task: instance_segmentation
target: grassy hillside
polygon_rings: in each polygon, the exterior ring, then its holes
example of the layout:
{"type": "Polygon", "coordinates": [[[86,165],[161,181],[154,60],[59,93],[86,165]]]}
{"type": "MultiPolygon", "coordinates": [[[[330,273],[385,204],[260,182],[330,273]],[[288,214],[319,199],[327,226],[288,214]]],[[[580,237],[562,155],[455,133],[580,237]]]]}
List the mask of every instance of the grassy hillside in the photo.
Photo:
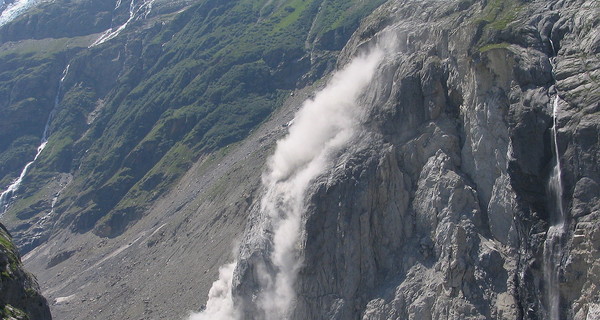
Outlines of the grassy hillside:
{"type": "MultiPolygon", "coordinates": [[[[69,63],[69,72],[65,79],[48,146],[37,161],[7,216],[12,225],[18,225],[20,220],[37,221],[40,215],[50,212],[53,197],[59,195],[54,210],[60,226],[69,226],[78,233],[93,230],[101,236],[116,236],[142,216],[147,206],[164,192],[201,157],[242,139],[277,108],[290,91],[316,79],[335,63],[335,52],[358,25],[359,20],[382,2],[300,0],[288,1],[244,0],[237,1],[203,0],[179,13],[135,20],[115,39],[91,48],[74,45],[42,54],[33,46],[3,44],[0,58],[4,61],[14,61],[15,66],[32,65],[27,69],[21,69],[20,75],[37,79],[22,99],[0,107],[0,112],[24,113],[27,107],[41,109],[35,123],[26,121],[29,130],[19,128],[10,145],[0,145],[0,161],[14,166],[0,166],[0,182],[6,185],[25,163],[13,160],[32,158],[48,114],[52,108],[62,70],[69,63]],[[72,176],[72,181],[63,189],[55,182],[64,175],[72,176]],[[311,61],[309,53],[319,49],[323,58],[311,61]]],[[[0,83],[0,90],[11,91],[18,86],[14,76],[7,74],[0,83]]],[[[24,44],[44,41],[55,43],[61,39],[25,40],[24,44]]],[[[95,38],[77,35],[74,42],[95,38]]],[[[37,243],[21,244],[26,251],[37,243]]],[[[87,6],[80,9],[88,13],[92,10],[87,6]]]]}

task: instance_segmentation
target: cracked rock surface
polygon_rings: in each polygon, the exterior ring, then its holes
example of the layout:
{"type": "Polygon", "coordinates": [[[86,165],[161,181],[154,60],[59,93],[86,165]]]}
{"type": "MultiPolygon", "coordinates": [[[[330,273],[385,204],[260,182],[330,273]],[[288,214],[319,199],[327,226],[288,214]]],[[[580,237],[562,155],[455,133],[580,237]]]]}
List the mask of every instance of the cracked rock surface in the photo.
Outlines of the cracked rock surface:
{"type": "Polygon", "coordinates": [[[312,188],[305,218],[301,254],[304,262],[295,287],[298,295],[292,319],[546,319],[548,302],[543,263],[543,248],[553,209],[552,194],[546,189],[553,164],[552,138],[553,110],[556,101],[558,151],[562,170],[563,200],[567,218],[559,271],[560,319],[594,319],[598,317],[600,222],[599,217],[600,127],[600,6],[593,1],[538,1],[513,3],[495,13],[505,21],[500,25],[486,20],[497,1],[389,1],[369,17],[343,50],[339,65],[347,63],[358,51],[391,34],[396,40],[396,54],[387,56],[360,103],[369,113],[363,120],[364,134],[312,188]]]}

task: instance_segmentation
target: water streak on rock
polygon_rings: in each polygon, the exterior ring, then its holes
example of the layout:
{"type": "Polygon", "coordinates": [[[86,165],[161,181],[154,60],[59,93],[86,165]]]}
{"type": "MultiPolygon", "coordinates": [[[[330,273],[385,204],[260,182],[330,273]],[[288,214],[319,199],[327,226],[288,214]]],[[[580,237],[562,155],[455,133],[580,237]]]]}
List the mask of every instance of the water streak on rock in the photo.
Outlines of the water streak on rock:
{"type": "Polygon", "coordinates": [[[54,106],[49,115],[45,125],[43,134],[35,156],[33,160],[27,163],[21,172],[18,178],[13,181],[4,192],[0,193],[0,217],[5,213],[8,208],[11,199],[20,186],[30,167],[37,159],[46,146],[48,139],[51,134],[51,124],[59,106],[60,94],[61,94],[64,81],[68,73],[70,65],[67,65],[62,74],[58,87],[54,102],[54,106]]]}
{"type": "Polygon", "coordinates": [[[552,137],[555,163],[548,183],[548,193],[553,202],[550,209],[551,213],[550,219],[551,225],[547,233],[546,240],[544,244],[544,279],[546,287],[546,318],[552,320],[560,320],[560,283],[559,278],[562,255],[562,241],[565,230],[565,215],[562,197],[563,193],[561,174],[560,156],[558,146],[558,127],[557,114],[559,102],[558,94],[554,99],[553,108],[553,118],[552,137]]]}
{"type": "MultiPolygon", "coordinates": [[[[109,29],[103,32],[101,36],[89,46],[90,48],[98,45],[115,38],[134,20],[140,18],[145,18],[150,14],[154,0],[142,0],[142,3],[137,7],[135,0],[132,0],[130,4],[129,11],[129,16],[127,21],[123,24],[116,28],[112,27],[109,29]]],[[[121,1],[118,1],[115,6],[115,10],[119,8],[121,4],[121,1]]]]}

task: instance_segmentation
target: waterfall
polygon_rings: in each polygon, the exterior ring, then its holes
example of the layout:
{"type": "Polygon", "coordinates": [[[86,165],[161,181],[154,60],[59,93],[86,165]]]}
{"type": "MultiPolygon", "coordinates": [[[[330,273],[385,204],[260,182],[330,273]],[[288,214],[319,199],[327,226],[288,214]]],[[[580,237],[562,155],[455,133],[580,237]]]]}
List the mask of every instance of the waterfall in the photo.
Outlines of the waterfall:
{"type": "Polygon", "coordinates": [[[565,216],[562,195],[563,190],[561,177],[562,175],[558,145],[558,137],[557,133],[558,129],[558,116],[557,114],[559,102],[559,96],[556,94],[553,105],[553,118],[552,137],[554,153],[555,163],[549,181],[549,186],[551,194],[554,195],[555,201],[555,217],[556,221],[552,224],[560,225],[564,224],[565,216]]]}
{"type": "Polygon", "coordinates": [[[18,178],[13,181],[4,192],[0,193],[0,217],[6,212],[13,196],[19,188],[24,178],[32,164],[36,161],[39,156],[44,149],[48,141],[48,139],[51,133],[51,123],[59,106],[59,101],[64,81],[68,73],[70,65],[67,65],[63,72],[58,85],[57,93],[54,100],[54,105],[47,119],[39,146],[38,147],[34,159],[27,163],[21,172],[18,178]]]}
{"type": "MultiPolygon", "coordinates": [[[[248,301],[252,301],[258,314],[244,316],[259,319],[287,319],[294,308],[296,279],[302,263],[301,252],[302,217],[305,211],[307,190],[317,177],[331,170],[335,159],[349,146],[359,130],[361,110],[358,104],[358,99],[370,82],[383,55],[382,49],[374,49],[369,54],[356,58],[342,70],[337,72],[324,89],[315,96],[314,100],[307,100],[296,115],[287,136],[277,142],[276,150],[269,160],[267,171],[263,176],[262,183],[265,191],[260,204],[260,210],[268,226],[261,237],[249,241],[268,241],[269,252],[264,253],[270,267],[263,265],[255,265],[259,273],[255,297],[248,297],[248,301]]],[[[211,319],[238,319],[240,312],[232,299],[231,289],[231,280],[234,276],[235,263],[221,268],[220,277],[213,285],[210,291],[206,311],[190,316],[190,320],[211,319]]]]}
{"type": "Polygon", "coordinates": [[[548,183],[548,193],[552,201],[550,208],[550,220],[551,225],[548,231],[544,245],[544,275],[546,299],[546,318],[550,320],[560,320],[560,286],[559,275],[562,258],[563,237],[565,233],[565,215],[562,196],[563,190],[561,178],[561,171],[560,156],[558,146],[558,127],[557,114],[559,102],[559,98],[556,94],[553,105],[552,145],[554,150],[554,165],[548,183]]]}
{"type": "MultiPolygon", "coordinates": [[[[102,33],[102,35],[89,46],[90,48],[96,46],[114,38],[118,36],[128,25],[132,21],[140,16],[144,18],[144,19],[150,14],[154,0],[142,0],[142,3],[136,9],[136,4],[135,0],[131,0],[129,8],[129,16],[125,23],[118,27],[116,29],[112,27],[102,33]]],[[[121,0],[118,0],[115,6],[115,10],[121,6],[121,0]]]]}
{"type": "MultiPolygon", "coordinates": [[[[552,118],[553,122],[551,130],[551,137],[552,143],[554,164],[548,180],[547,189],[547,194],[551,201],[549,201],[549,220],[550,226],[547,232],[543,250],[543,268],[545,300],[545,313],[544,317],[549,320],[560,320],[560,283],[559,276],[562,263],[563,247],[563,238],[566,231],[563,198],[562,174],[558,144],[558,120],[559,96],[557,92],[553,102],[552,118]]],[[[554,71],[556,67],[554,59],[549,57],[549,62],[551,66],[554,83],[556,83],[554,71]]],[[[555,45],[551,38],[548,38],[552,51],[552,56],[557,54],[555,45]]]]}

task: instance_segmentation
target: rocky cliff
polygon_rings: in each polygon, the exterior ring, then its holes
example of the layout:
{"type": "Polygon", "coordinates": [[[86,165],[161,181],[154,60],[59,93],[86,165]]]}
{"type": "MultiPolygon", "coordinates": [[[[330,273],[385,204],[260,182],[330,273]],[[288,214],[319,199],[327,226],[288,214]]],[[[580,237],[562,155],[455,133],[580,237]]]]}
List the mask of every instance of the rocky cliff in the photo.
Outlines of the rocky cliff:
{"type": "Polygon", "coordinates": [[[28,320],[37,320],[52,319],[49,308],[45,298],[40,293],[39,287],[34,277],[30,274],[23,270],[23,266],[19,254],[11,241],[11,238],[8,232],[2,224],[0,224],[0,271],[2,269],[0,287],[0,318],[5,319],[28,320]]]}
{"type": "Polygon", "coordinates": [[[278,261],[278,228],[288,228],[264,213],[264,205],[255,210],[256,219],[247,232],[232,279],[233,304],[241,318],[348,319],[594,319],[598,317],[598,191],[599,118],[600,92],[597,80],[600,65],[598,4],[590,1],[519,2],[483,1],[389,1],[370,16],[349,42],[340,59],[340,65],[348,64],[360,51],[384,42],[394,46],[379,66],[374,78],[356,102],[365,109],[361,131],[347,149],[332,158],[328,168],[307,188],[297,243],[289,252],[299,264],[290,268],[293,278],[292,294],[279,293],[276,289],[288,267],[278,261]],[[261,300],[264,291],[274,290],[276,299],[289,299],[274,317],[261,300]],[[266,220],[267,226],[256,228],[257,222],[266,220]]]}
{"type": "Polygon", "coordinates": [[[308,319],[591,319],[600,318],[599,227],[600,8],[597,1],[391,0],[386,2],[342,1],[228,1],[168,2],[118,1],[112,6],[56,1],[0,27],[0,93],[9,98],[0,101],[0,155],[0,184],[8,187],[30,160],[35,159],[20,188],[10,195],[5,218],[23,252],[26,265],[38,275],[56,318],[147,319],[182,318],[206,305],[191,318],[308,319]],[[68,28],[49,35],[52,9],[70,17],[74,13],[94,20],[74,33],[68,28]]]}

